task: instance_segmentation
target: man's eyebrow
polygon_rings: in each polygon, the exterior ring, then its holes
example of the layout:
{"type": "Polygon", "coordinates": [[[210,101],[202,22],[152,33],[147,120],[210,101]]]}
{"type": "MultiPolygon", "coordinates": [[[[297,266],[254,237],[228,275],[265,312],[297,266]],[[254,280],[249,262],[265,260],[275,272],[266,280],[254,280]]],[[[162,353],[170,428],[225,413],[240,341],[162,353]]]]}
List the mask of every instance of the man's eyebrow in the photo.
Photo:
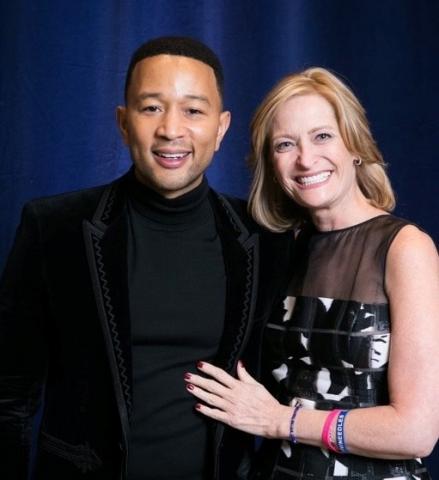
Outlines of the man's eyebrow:
{"type": "MultiPolygon", "coordinates": [[[[139,94],[138,99],[140,101],[152,98],[160,100],[162,98],[162,94],[158,92],[143,92],[139,94]]],[[[192,94],[183,95],[185,99],[201,101],[209,105],[211,105],[211,103],[208,98],[207,96],[201,95],[192,94]]]]}
{"type": "Polygon", "coordinates": [[[143,92],[139,94],[138,99],[140,100],[144,100],[150,98],[160,98],[160,93],[152,92],[143,92]]]}
{"type": "Polygon", "coordinates": [[[208,97],[201,95],[193,95],[189,94],[184,96],[187,98],[193,100],[198,100],[206,103],[209,105],[210,105],[210,101],[209,101],[208,97]]]}

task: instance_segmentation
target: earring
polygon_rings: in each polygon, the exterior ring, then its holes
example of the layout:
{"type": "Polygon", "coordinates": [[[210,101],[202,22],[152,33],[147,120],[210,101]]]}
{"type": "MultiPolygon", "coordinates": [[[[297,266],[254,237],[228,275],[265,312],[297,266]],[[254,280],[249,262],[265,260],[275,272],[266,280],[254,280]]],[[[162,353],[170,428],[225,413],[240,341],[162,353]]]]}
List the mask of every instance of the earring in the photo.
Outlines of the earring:
{"type": "Polygon", "coordinates": [[[360,158],[356,158],[353,160],[353,164],[356,166],[360,166],[362,163],[362,159],[360,158]]]}

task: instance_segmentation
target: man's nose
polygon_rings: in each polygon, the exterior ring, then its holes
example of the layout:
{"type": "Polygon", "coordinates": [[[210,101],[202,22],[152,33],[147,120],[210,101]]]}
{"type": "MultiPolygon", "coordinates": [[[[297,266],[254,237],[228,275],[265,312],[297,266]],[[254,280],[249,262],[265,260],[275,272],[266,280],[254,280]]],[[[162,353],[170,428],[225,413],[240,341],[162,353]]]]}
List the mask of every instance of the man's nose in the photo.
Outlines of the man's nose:
{"type": "Polygon", "coordinates": [[[172,109],[172,110],[167,111],[161,116],[161,120],[158,126],[157,131],[157,135],[164,138],[172,140],[180,137],[184,135],[185,128],[184,125],[184,120],[178,111],[172,109]]]}

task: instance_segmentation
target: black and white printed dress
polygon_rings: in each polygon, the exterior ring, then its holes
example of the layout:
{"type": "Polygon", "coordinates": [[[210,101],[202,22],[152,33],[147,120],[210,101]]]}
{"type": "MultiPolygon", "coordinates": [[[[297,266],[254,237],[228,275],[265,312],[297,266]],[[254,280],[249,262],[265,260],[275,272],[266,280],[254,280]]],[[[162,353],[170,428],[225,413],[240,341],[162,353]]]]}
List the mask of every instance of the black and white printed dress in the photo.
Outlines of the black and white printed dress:
{"type": "MultiPolygon", "coordinates": [[[[264,344],[264,366],[273,383],[271,387],[281,403],[288,404],[295,398],[300,399],[306,408],[329,410],[335,408],[346,409],[361,408],[388,404],[387,373],[391,325],[388,302],[384,289],[384,273],[387,252],[395,236],[409,222],[390,215],[382,215],[343,230],[320,232],[310,228],[299,235],[294,275],[284,302],[284,310],[277,320],[267,324],[264,344]]],[[[429,480],[430,476],[421,460],[380,460],[354,455],[335,454],[319,448],[301,444],[292,445],[288,442],[264,441],[259,452],[259,464],[252,478],[280,480],[302,479],[313,480],[373,480],[398,479],[429,480]]]]}

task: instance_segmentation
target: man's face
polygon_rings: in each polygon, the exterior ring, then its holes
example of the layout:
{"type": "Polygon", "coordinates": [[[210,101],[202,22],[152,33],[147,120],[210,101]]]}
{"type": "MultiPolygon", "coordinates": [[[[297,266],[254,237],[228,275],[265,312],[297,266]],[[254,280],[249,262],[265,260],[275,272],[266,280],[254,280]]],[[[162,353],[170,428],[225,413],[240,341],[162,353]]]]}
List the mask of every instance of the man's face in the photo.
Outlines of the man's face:
{"type": "Polygon", "coordinates": [[[118,123],[125,143],[129,147],[137,178],[142,182],[166,198],[175,198],[193,189],[201,183],[204,172],[209,165],[227,130],[230,122],[230,112],[222,112],[220,98],[213,69],[200,61],[188,57],[169,55],[158,55],[144,59],[135,66],[128,90],[126,106],[117,108],[118,123]]]}

